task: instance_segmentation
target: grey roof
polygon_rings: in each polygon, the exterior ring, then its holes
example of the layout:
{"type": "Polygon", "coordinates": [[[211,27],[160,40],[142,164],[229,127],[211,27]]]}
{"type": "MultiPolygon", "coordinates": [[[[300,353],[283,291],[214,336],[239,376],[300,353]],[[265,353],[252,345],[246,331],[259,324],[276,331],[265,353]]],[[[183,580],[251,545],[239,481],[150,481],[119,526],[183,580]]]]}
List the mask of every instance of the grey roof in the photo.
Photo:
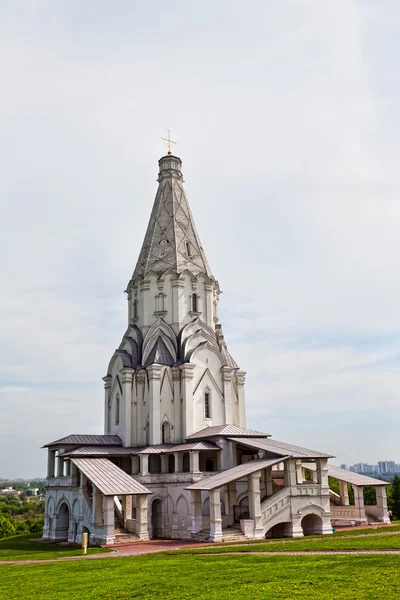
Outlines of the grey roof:
{"type": "Polygon", "coordinates": [[[169,270],[179,275],[187,270],[196,275],[202,272],[211,278],[211,272],[195,226],[183,186],[183,176],[181,170],[181,160],[177,157],[170,155],[162,157],[159,161],[159,184],[146,233],[137,264],[132,277],[132,281],[138,278],[143,278],[150,272],[160,275],[169,270]],[[160,243],[165,240],[165,245],[160,243]]]}
{"type": "Polygon", "coordinates": [[[118,436],[114,435],[89,435],[73,434],[47,444],[42,447],[47,447],[57,445],[111,445],[115,446],[118,445],[122,445],[122,441],[118,436]]]}
{"type": "Polygon", "coordinates": [[[171,354],[162,338],[159,337],[150,352],[144,365],[145,367],[152,364],[158,364],[170,366],[173,366],[176,362],[174,358],[171,354]]]}
{"type": "Polygon", "coordinates": [[[281,462],[282,458],[274,459],[258,459],[250,461],[227,470],[210,477],[207,477],[189,486],[184,489],[191,490],[207,490],[209,491],[221,487],[251,474],[257,471],[274,465],[281,462]]]}
{"type": "MultiPolygon", "coordinates": [[[[384,481],[365,475],[356,473],[328,464],[328,475],[348,483],[356,485],[361,487],[372,486],[383,486],[390,485],[389,482],[384,481]]],[[[316,465],[313,463],[306,463],[302,465],[309,470],[316,470],[316,465]]]]}
{"type": "Polygon", "coordinates": [[[132,448],[121,447],[115,446],[81,446],[81,447],[72,449],[72,450],[66,452],[64,456],[108,456],[110,455],[115,456],[128,455],[132,455],[132,448]]]}
{"type": "Polygon", "coordinates": [[[235,442],[254,448],[267,451],[268,452],[282,456],[286,456],[289,455],[298,458],[331,458],[332,455],[281,442],[270,438],[266,439],[252,438],[243,439],[238,437],[231,437],[230,439],[235,442]]]}
{"type": "Polygon", "coordinates": [[[195,442],[183,444],[174,447],[169,450],[172,452],[183,452],[193,450],[214,450],[218,451],[221,450],[216,444],[206,441],[198,441],[200,442],[195,442]]]}
{"type": "Polygon", "coordinates": [[[153,493],[106,458],[72,458],[71,460],[81,472],[85,474],[88,478],[103,494],[107,496],[130,494],[148,494],[153,493]]]}
{"type": "Polygon", "coordinates": [[[210,437],[221,436],[251,437],[255,437],[268,438],[269,434],[264,433],[239,427],[234,425],[229,424],[227,425],[223,425],[207,427],[201,430],[190,435],[186,439],[190,440],[197,439],[202,439],[210,437]]]}

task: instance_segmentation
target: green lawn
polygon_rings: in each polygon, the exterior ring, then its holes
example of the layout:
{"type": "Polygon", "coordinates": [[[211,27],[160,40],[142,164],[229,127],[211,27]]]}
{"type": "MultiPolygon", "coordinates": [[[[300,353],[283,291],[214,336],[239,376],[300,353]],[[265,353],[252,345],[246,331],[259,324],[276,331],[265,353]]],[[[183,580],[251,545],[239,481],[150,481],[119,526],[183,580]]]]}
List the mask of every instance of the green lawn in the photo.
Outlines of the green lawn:
{"type": "MultiPolygon", "coordinates": [[[[280,552],[334,550],[355,550],[366,549],[364,550],[400,549],[400,534],[395,535],[376,535],[369,537],[342,538],[326,537],[323,539],[307,539],[301,538],[297,540],[290,540],[277,543],[265,542],[247,543],[229,546],[230,545],[218,545],[201,548],[186,549],[178,550],[179,554],[195,554],[237,552],[280,552]]],[[[169,554],[175,553],[178,551],[169,551],[169,554]]]]}
{"type": "MultiPolygon", "coordinates": [[[[82,555],[82,549],[56,545],[52,543],[48,544],[31,540],[38,538],[38,534],[28,534],[28,535],[9,537],[0,540],[0,561],[5,560],[29,560],[57,558],[82,555]]],[[[102,552],[107,552],[108,550],[100,548],[89,548],[87,554],[102,552]]]]}
{"type": "Polygon", "coordinates": [[[291,599],[346,600],[355,598],[359,600],[396,599],[400,598],[400,556],[394,556],[270,557],[249,555],[235,556],[168,556],[156,554],[138,557],[24,565],[0,566],[0,600],[19,600],[26,598],[33,600],[106,600],[136,599],[145,600],[169,599],[174,600],[246,600],[291,599]]]}

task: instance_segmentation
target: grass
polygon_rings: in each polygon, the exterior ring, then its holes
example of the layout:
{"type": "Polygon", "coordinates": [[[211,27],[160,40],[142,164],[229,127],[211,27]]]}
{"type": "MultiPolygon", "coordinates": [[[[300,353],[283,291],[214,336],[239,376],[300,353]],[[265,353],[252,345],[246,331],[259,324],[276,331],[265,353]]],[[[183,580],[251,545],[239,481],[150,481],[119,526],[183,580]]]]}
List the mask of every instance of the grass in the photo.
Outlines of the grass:
{"type": "MultiPolygon", "coordinates": [[[[202,548],[185,549],[179,550],[179,554],[215,554],[231,552],[283,552],[306,551],[351,550],[384,550],[389,549],[400,550],[400,535],[379,535],[377,534],[370,537],[340,538],[331,537],[323,539],[307,539],[301,538],[297,540],[284,541],[277,543],[266,542],[246,543],[235,545],[223,545],[209,546],[202,548]]],[[[169,551],[171,555],[177,551],[169,551]]]]}
{"type": "Polygon", "coordinates": [[[348,600],[352,598],[363,600],[398,599],[400,595],[400,556],[372,556],[290,557],[274,556],[270,557],[249,555],[235,556],[168,556],[156,554],[138,557],[24,565],[0,565],[0,600],[14,600],[24,598],[32,600],[104,600],[108,599],[173,600],[262,600],[276,599],[301,600],[312,598],[320,600],[348,600]]]}
{"type": "MultiPolygon", "coordinates": [[[[0,540],[0,561],[7,560],[25,560],[48,559],[82,555],[82,549],[65,546],[60,546],[53,543],[45,543],[33,541],[40,534],[28,534],[28,535],[8,537],[0,540]]],[[[90,554],[101,552],[107,552],[110,550],[99,548],[89,548],[87,552],[90,554]]]]}

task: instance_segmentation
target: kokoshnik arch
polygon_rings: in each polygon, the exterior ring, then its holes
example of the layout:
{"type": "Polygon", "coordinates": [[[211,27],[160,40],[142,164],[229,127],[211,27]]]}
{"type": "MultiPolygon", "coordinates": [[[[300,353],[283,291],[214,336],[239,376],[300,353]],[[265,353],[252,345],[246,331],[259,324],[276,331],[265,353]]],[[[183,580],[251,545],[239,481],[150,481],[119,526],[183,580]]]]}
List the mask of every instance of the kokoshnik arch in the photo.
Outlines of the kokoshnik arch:
{"type": "Polygon", "coordinates": [[[104,412],[105,429],[103,435],[71,435],[47,444],[48,460],[44,538],[81,542],[82,532],[89,532],[91,543],[110,543],[124,539],[145,539],[156,537],[218,541],[269,536],[299,536],[312,533],[331,533],[334,523],[365,523],[372,520],[388,522],[385,482],[339,469],[328,464],[328,454],[277,441],[268,434],[247,429],[245,409],[245,375],[228,351],[219,318],[219,284],[213,275],[197,232],[184,189],[180,159],[170,153],[159,160],[158,188],[139,258],[126,290],[128,301],[128,323],[120,345],[111,358],[104,380],[105,393],[104,412]],[[363,485],[376,487],[377,506],[364,506],[363,485]],[[340,495],[329,489],[328,474],[339,479],[340,495]],[[354,505],[349,504],[349,484],[354,488],[354,505]]]}

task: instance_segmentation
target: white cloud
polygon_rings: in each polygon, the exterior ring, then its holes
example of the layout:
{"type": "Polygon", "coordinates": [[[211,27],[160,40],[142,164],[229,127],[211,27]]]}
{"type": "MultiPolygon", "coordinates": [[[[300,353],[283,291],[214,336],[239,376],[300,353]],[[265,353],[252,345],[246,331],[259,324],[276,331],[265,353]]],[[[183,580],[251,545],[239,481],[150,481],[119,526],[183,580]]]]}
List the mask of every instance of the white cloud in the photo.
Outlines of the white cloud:
{"type": "MultiPolygon", "coordinates": [[[[106,2],[57,4],[46,0],[39,2],[3,2],[0,12],[2,91],[0,98],[0,142],[2,215],[0,249],[3,260],[0,287],[0,381],[3,387],[0,403],[14,463],[0,466],[0,474],[14,464],[17,474],[39,474],[46,462],[36,447],[53,436],[55,421],[59,435],[79,430],[99,431],[103,409],[102,377],[126,324],[123,290],[134,267],[155,193],[156,161],[162,151],[160,136],[170,126],[183,162],[189,198],[209,261],[224,290],[220,314],[233,355],[249,373],[247,389],[249,423],[262,417],[295,442],[301,426],[310,443],[321,435],[331,447],[342,443],[335,428],[327,428],[327,420],[350,414],[368,429],[367,414],[376,421],[374,406],[398,415],[398,372],[396,357],[400,329],[398,232],[400,223],[399,180],[395,149],[399,135],[399,92],[394,76],[399,45],[393,24],[400,22],[399,3],[387,1],[384,13],[375,3],[339,1],[328,4],[318,0],[251,2],[246,11],[238,1],[195,5],[181,2],[139,4],[121,0],[117,8],[106,2]],[[25,464],[28,445],[33,466],[25,464]],[[16,421],[16,406],[25,419],[16,421]]],[[[343,442],[343,461],[365,458],[372,444],[359,440],[355,421],[350,441],[343,442]]],[[[373,448],[400,460],[383,428],[376,428],[373,448]]]]}

